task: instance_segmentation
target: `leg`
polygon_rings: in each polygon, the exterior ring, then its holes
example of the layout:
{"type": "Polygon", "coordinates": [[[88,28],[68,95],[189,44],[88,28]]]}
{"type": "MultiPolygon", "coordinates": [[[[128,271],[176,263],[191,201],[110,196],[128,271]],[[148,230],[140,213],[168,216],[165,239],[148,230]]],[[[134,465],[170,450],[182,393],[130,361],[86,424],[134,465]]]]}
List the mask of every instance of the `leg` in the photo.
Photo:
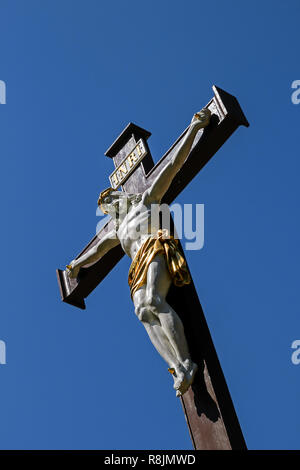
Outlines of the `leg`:
{"type": "Polygon", "coordinates": [[[175,352],[171,344],[162,327],[158,318],[153,314],[146,301],[146,286],[142,286],[134,295],[133,299],[135,307],[135,312],[139,319],[143,324],[152,343],[163,359],[166,361],[170,368],[175,368],[175,366],[178,366],[178,360],[175,352]]]}
{"type": "Polygon", "coordinates": [[[159,318],[162,327],[170,342],[174,349],[179,362],[183,363],[190,358],[188,347],[185,336],[183,325],[178,315],[166,301],[166,297],[172,281],[165,261],[164,255],[158,254],[148,268],[146,291],[146,298],[151,310],[155,316],[159,318]]]}
{"type": "Polygon", "coordinates": [[[174,388],[177,389],[178,396],[182,393],[178,391],[185,381],[185,372],[182,368],[182,364],[178,360],[176,353],[163,328],[158,317],[153,313],[147,301],[146,292],[146,287],[142,286],[134,295],[133,299],[135,306],[135,311],[139,319],[144,326],[152,343],[163,359],[168,363],[170,370],[174,370],[173,376],[174,380],[174,388]]]}
{"type": "Polygon", "coordinates": [[[180,395],[184,393],[192,382],[198,366],[191,361],[182,323],[175,311],[170,307],[166,301],[166,297],[171,283],[169,272],[163,255],[157,255],[148,268],[147,279],[147,284],[137,291],[133,297],[137,315],[144,325],[149,336],[152,342],[158,351],[170,366],[175,369],[174,378],[175,382],[174,386],[177,390],[177,394],[180,395]]]}
{"type": "Polygon", "coordinates": [[[146,291],[146,298],[151,310],[155,316],[159,318],[162,327],[172,346],[175,351],[178,360],[180,364],[179,368],[175,368],[177,380],[175,380],[175,388],[178,389],[178,395],[185,393],[193,381],[197,369],[197,365],[191,361],[188,347],[182,322],[177,314],[167,302],[166,297],[172,281],[166,263],[165,258],[163,254],[158,254],[148,268],[146,291]]]}

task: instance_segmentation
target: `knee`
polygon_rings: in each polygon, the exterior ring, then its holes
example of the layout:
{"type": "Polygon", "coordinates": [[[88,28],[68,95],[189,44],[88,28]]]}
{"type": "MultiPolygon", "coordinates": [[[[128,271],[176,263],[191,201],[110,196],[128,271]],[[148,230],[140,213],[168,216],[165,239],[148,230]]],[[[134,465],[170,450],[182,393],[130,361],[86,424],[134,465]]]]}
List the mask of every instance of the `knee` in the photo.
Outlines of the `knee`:
{"type": "Polygon", "coordinates": [[[139,305],[135,307],[135,313],[140,321],[146,323],[150,323],[153,319],[153,315],[151,311],[148,306],[144,305],[139,305]]]}
{"type": "Polygon", "coordinates": [[[165,300],[160,296],[154,293],[150,292],[145,297],[142,302],[135,306],[135,312],[140,321],[150,323],[157,320],[158,314],[164,310],[164,306],[165,300]]]}
{"type": "Polygon", "coordinates": [[[149,293],[146,299],[147,305],[149,309],[152,313],[156,315],[162,311],[163,309],[164,299],[159,295],[153,293],[149,293]]]}

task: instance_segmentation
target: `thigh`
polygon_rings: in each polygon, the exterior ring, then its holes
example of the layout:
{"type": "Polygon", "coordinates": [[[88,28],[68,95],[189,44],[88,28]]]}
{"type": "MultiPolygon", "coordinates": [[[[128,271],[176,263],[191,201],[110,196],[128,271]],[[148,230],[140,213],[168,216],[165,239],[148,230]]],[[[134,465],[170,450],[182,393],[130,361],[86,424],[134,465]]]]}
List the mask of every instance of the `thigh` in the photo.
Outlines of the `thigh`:
{"type": "Polygon", "coordinates": [[[133,301],[137,314],[141,308],[148,306],[154,302],[158,298],[161,300],[165,300],[170,286],[172,282],[170,274],[166,262],[164,254],[157,254],[149,266],[147,273],[147,280],[146,285],[141,286],[135,293],[133,297],[133,301]]]}
{"type": "Polygon", "coordinates": [[[172,280],[169,272],[164,254],[158,253],[148,267],[147,277],[146,292],[147,297],[159,296],[161,299],[165,299],[171,284],[172,280]]]}

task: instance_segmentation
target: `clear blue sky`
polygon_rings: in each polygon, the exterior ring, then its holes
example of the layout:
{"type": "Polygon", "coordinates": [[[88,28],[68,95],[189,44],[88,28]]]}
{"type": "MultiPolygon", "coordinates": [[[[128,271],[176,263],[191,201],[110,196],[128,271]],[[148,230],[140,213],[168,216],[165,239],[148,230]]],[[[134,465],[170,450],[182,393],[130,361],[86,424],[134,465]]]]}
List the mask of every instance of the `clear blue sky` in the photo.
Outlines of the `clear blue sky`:
{"type": "Polygon", "coordinates": [[[70,261],[94,235],[97,222],[96,202],[99,191],[107,186],[113,163],[103,153],[130,120],[152,132],[149,144],[156,162],[190,122],[192,114],[210,101],[213,83],[237,96],[250,123],[250,129],[240,127],[175,202],[205,204],[205,244],[203,250],[187,252],[187,258],[249,449],[299,449],[299,387],[300,365],[291,364],[292,342],[300,338],[299,271],[299,139],[300,105],[291,104],[291,83],[299,78],[299,1],[155,1],[150,2],[78,0],[2,0],[0,7],[0,77],[7,85],[7,105],[0,105],[2,245],[0,338],[7,344],[7,365],[0,365],[0,449],[58,448],[79,449],[192,449],[181,406],[172,389],[172,381],[163,362],[150,343],[143,328],[134,315],[126,280],[130,260],[125,258],[88,299],[86,312],[60,302],[55,270],[70,261]]]}

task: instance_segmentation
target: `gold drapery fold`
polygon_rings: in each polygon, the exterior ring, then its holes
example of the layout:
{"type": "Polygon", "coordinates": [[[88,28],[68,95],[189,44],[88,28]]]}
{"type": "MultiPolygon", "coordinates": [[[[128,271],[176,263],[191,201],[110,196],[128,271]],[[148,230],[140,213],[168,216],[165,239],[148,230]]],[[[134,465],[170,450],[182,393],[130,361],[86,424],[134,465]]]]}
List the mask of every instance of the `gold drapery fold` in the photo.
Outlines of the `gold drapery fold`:
{"type": "Polygon", "coordinates": [[[158,230],[157,234],[148,238],[139,249],[131,264],[128,275],[128,281],[132,299],[134,294],[142,285],[146,284],[148,267],[158,253],[164,253],[168,269],[173,282],[176,286],[180,287],[191,282],[191,278],[188,270],[186,261],[178,245],[178,240],[169,234],[167,230],[158,230]]]}

